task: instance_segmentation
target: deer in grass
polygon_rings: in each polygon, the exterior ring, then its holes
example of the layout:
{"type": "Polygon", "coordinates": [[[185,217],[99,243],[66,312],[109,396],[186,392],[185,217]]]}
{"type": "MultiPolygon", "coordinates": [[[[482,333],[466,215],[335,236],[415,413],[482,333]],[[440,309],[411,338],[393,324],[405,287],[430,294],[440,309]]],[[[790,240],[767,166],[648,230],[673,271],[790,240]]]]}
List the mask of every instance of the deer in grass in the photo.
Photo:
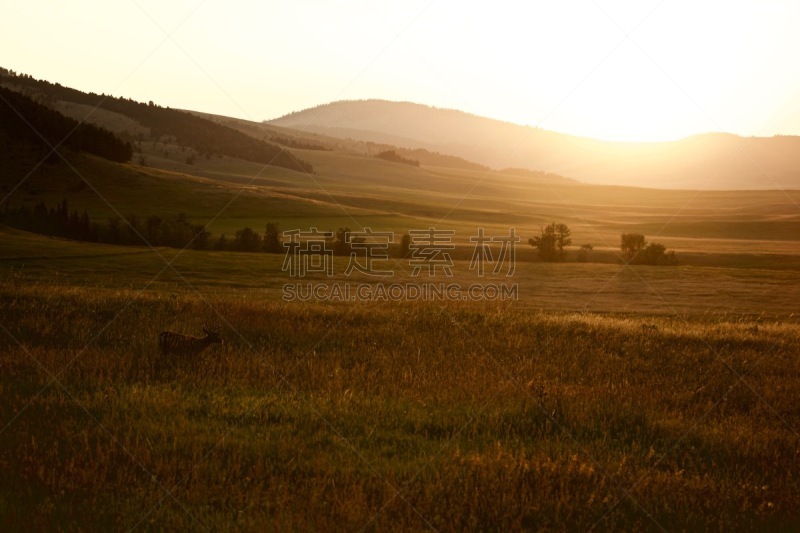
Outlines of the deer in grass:
{"type": "Polygon", "coordinates": [[[219,332],[217,329],[211,329],[204,326],[202,329],[206,336],[202,338],[198,338],[184,335],[168,331],[164,331],[159,334],[158,339],[159,349],[162,355],[174,354],[174,355],[191,357],[196,356],[212,344],[224,344],[219,332]]]}

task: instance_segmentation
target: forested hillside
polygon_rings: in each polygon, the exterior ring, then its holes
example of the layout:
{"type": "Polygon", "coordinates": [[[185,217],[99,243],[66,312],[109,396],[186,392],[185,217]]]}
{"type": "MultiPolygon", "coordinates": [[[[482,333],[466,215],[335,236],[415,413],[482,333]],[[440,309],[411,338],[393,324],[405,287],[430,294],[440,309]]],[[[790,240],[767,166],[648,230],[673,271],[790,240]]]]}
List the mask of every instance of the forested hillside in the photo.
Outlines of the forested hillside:
{"type": "Polygon", "coordinates": [[[15,89],[41,101],[53,104],[59,100],[92,106],[124,115],[133,119],[150,130],[152,139],[167,137],[174,138],[178,143],[192,148],[201,154],[219,154],[264,164],[278,166],[298,171],[312,173],[314,168],[308,163],[301,160],[278,145],[254,138],[236,130],[184,111],[161,107],[152,102],[144,103],[129,99],[83,92],[24,75],[19,75],[4,69],[0,69],[0,85],[15,89]]]}
{"type": "MultiPolygon", "coordinates": [[[[125,162],[131,159],[132,149],[130,142],[124,142],[110,132],[91,124],[80,123],[45,106],[20,93],[0,86],[0,134],[5,140],[4,146],[10,151],[11,147],[22,143],[35,146],[41,149],[43,156],[48,154],[52,148],[65,147],[74,151],[84,151],[115,162],[125,162]]],[[[57,158],[57,154],[51,154],[49,160],[57,158]]]]}

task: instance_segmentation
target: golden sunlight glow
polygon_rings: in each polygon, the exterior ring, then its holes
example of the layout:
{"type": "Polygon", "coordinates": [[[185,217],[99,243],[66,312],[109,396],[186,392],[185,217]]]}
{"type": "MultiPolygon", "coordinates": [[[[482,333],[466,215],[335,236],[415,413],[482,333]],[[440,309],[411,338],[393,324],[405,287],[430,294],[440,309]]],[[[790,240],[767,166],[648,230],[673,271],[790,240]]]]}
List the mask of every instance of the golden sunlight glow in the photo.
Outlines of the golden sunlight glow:
{"type": "Polygon", "coordinates": [[[800,70],[794,68],[800,37],[794,26],[800,18],[800,2],[789,0],[690,1],[686,0],[584,0],[528,3],[508,1],[485,4],[426,0],[403,2],[325,2],[308,0],[276,4],[244,0],[221,2],[139,0],[120,3],[92,1],[63,2],[15,0],[0,5],[0,18],[8,22],[0,38],[4,67],[79,88],[257,120],[267,119],[334,100],[372,98],[418,102],[583,136],[623,140],[662,140],[709,131],[727,131],[744,135],[800,134],[800,70]]]}

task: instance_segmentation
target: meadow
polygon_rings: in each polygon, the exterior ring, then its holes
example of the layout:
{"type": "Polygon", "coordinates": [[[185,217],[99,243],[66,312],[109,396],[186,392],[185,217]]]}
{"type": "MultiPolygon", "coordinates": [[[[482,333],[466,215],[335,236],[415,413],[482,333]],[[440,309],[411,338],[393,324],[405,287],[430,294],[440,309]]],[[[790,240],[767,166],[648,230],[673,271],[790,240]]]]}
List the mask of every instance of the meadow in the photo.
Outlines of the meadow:
{"type": "MultiPolygon", "coordinates": [[[[183,250],[72,242],[0,226],[0,530],[276,530],[489,530],[800,530],[800,349],[799,191],[693,191],[586,185],[560,177],[464,167],[410,166],[376,159],[366,144],[233,120],[238,129],[257,138],[286,137],[327,148],[290,151],[315,169],[306,174],[176,145],[176,136],[151,137],[148,129],[124,115],[97,111],[99,123],[136,141],[133,162],[117,165],[80,152],[42,166],[38,152],[21,149],[0,159],[0,187],[5,209],[63,201],[100,222],[119,217],[173,217],[181,213],[219,235],[276,222],[281,230],[350,228],[394,232],[396,241],[411,229],[453,230],[453,277],[415,277],[408,260],[389,259],[390,281],[346,271],[346,257],[334,257],[333,274],[290,279],[281,254],[183,250]],[[513,299],[286,299],[286,283],[368,286],[431,283],[514,286],[513,299]],[[512,227],[520,238],[513,275],[478,276],[470,268],[471,242],[480,227],[490,235],[506,235],[512,227]],[[620,233],[639,232],[679,253],[677,267],[626,266],[619,261],[620,233]],[[226,342],[190,359],[158,354],[157,337],[163,329],[198,336],[206,323],[218,326],[226,342]],[[574,244],[562,263],[541,263],[526,241],[551,221],[569,224],[574,244]],[[576,248],[588,242],[594,246],[587,263],[577,262],[576,248]]],[[[60,110],[84,118],[82,104],[60,102],[60,110]]]]}
{"type": "MultiPolygon", "coordinates": [[[[515,284],[519,298],[508,301],[283,301],[283,256],[77,243],[0,226],[0,528],[5,531],[54,530],[588,530],[791,530],[800,527],[798,472],[798,303],[800,280],[791,203],[778,192],[747,194],[668,192],[653,198],[650,192],[548,185],[522,196],[513,176],[485,190],[486,175],[468,177],[478,197],[468,201],[441,191],[422,192],[428,169],[410,186],[408,170],[366,166],[356,178],[335,174],[345,157],[324,153],[313,162],[322,174],[283,182],[270,170],[271,183],[252,187],[251,178],[193,176],[127,164],[106,175],[100,162],[76,161],[89,188],[60,168],[48,168],[24,184],[10,202],[68,201],[103,221],[112,205],[143,216],[185,211],[193,222],[209,221],[215,234],[277,221],[283,229],[362,227],[399,232],[430,227],[455,231],[454,277],[435,282],[515,284]],[[470,237],[480,227],[502,236],[513,226],[521,237],[514,275],[479,278],[469,269],[470,237]],[[524,240],[552,219],[568,221],[576,241],[596,244],[590,262],[540,263],[524,240]],[[649,237],[677,248],[681,263],[674,267],[623,266],[615,249],[619,233],[645,221],[649,237]],[[191,360],[165,360],[157,353],[156,336],[165,329],[196,336],[205,322],[218,322],[226,342],[191,360]],[[734,222],[744,217],[752,221],[745,236],[734,222]],[[362,187],[371,174],[385,181],[362,187]],[[316,193],[313,180],[330,189],[316,193]]],[[[334,277],[310,276],[303,283],[380,284],[366,275],[344,276],[344,258],[335,258],[334,277]]],[[[392,260],[393,283],[417,283],[407,262],[392,260]]],[[[437,178],[456,182],[459,174],[436,169],[437,178]]]]}
{"type": "MultiPolygon", "coordinates": [[[[5,229],[0,279],[0,527],[5,531],[39,529],[190,530],[678,530],[792,530],[800,526],[800,410],[800,327],[795,316],[798,272],[682,266],[670,268],[519,262],[512,281],[520,284],[517,302],[287,302],[281,300],[281,256],[116,247],[63,241],[5,229]],[[189,361],[158,355],[155,338],[163,328],[197,336],[204,323],[218,323],[226,342],[189,361]]],[[[472,283],[466,262],[456,261],[454,282],[472,283]]],[[[369,282],[343,277],[339,263],[333,281],[369,282]]]]}

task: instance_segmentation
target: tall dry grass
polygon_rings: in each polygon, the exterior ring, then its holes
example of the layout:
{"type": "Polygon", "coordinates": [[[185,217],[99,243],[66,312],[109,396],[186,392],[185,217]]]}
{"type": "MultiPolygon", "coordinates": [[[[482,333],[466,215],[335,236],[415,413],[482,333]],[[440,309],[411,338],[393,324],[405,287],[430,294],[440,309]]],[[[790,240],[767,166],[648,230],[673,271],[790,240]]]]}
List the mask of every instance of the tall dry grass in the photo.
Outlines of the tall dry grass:
{"type": "Polygon", "coordinates": [[[800,388],[800,328],[795,324],[719,318],[636,317],[541,313],[493,305],[387,304],[333,305],[274,302],[252,291],[197,294],[81,288],[51,284],[25,284],[11,280],[0,284],[0,525],[3,530],[55,529],[350,530],[668,529],[756,530],[800,527],[800,388]],[[163,328],[194,335],[209,319],[221,322],[226,345],[209,349],[194,360],[165,361],[157,354],[156,336],[163,328]]]}

